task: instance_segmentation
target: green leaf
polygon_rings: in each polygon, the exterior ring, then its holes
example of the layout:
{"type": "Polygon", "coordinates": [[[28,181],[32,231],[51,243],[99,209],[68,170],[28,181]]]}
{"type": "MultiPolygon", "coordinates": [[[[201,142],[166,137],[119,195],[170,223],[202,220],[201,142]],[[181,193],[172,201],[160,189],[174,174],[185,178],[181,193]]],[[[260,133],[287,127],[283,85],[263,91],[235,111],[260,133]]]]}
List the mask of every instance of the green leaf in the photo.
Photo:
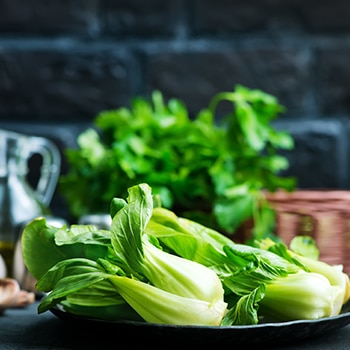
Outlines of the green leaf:
{"type": "Polygon", "coordinates": [[[257,89],[251,89],[237,84],[232,91],[225,91],[215,94],[198,112],[190,116],[186,104],[175,98],[165,99],[161,91],[155,89],[148,98],[137,96],[130,101],[130,106],[101,111],[93,121],[93,126],[79,137],[78,149],[66,149],[69,171],[60,177],[59,190],[67,201],[69,209],[74,217],[92,213],[108,213],[110,209],[110,199],[116,197],[123,198],[127,197],[127,189],[140,183],[150,184],[163,206],[191,219],[195,219],[221,231],[234,230],[238,223],[246,220],[248,211],[242,209],[241,202],[234,208],[235,195],[231,206],[224,201],[231,198],[234,187],[246,186],[257,191],[283,189],[293,190],[296,185],[296,179],[280,176],[289,166],[287,158],[277,152],[284,150],[292,150],[294,146],[292,137],[285,131],[277,129],[272,123],[285,109],[274,96],[257,89]],[[226,106],[226,114],[222,116],[221,103],[226,106]],[[223,218],[223,214],[229,214],[229,218],[223,218]]]}
{"type": "Polygon", "coordinates": [[[44,273],[60,261],[70,258],[86,258],[95,259],[109,255],[111,246],[109,232],[101,230],[98,232],[94,226],[73,225],[73,232],[64,225],[60,228],[55,227],[47,224],[46,219],[38,217],[27,224],[22,233],[21,244],[22,242],[22,254],[24,263],[28,270],[36,279],[40,279],[44,273]]]}
{"type": "Polygon", "coordinates": [[[146,226],[152,214],[153,204],[151,189],[148,184],[140,184],[131,187],[128,190],[129,195],[127,199],[128,204],[121,208],[115,215],[112,220],[111,229],[111,242],[115,252],[121,261],[125,262],[133,270],[137,272],[141,272],[140,264],[142,263],[143,253],[142,237],[146,226]]]}
{"type": "Polygon", "coordinates": [[[235,197],[237,198],[219,200],[215,202],[214,207],[214,212],[217,218],[219,225],[228,233],[232,233],[247,219],[252,217],[253,213],[254,205],[254,197],[250,195],[244,196],[235,197]]]}
{"type": "Polygon", "coordinates": [[[117,276],[111,276],[110,279],[115,285],[118,291],[129,304],[141,315],[143,319],[149,322],[164,324],[187,325],[196,325],[219,326],[227,308],[227,304],[219,300],[214,303],[210,303],[206,301],[191,298],[187,298],[174,294],[170,293],[146,283],[141,282],[133,279],[117,276]]]}
{"type": "Polygon", "coordinates": [[[60,249],[56,247],[55,240],[55,235],[59,228],[47,225],[45,218],[36,218],[27,224],[23,230],[21,239],[23,260],[25,265],[30,273],[37,279],[38,279],[51,267],[63,259],[65,255],[71,254],[71,249],[60,249]],[[38,253],[33,255],[33,251],[38,253]]]}
{"type": "Polygon", "coordinates": [[[239,325],[253,325],[258,324],[259,320],[258,314],[257,309],[258,311],[260,301],[262,300],[265,294],[265,284],[262,284],[251,292],[240,297],[228,311],[227,311],[221,324],[222,326],[239,325]]]}
{"type": "Polygon", "coordinates": [[[106,279],[106,275],[98,266],[95,262],[87,259],[68,259],[58,263],[46,272],[38,281],[36,285],[39,290],[46,291],[50,291],[40,303],[38,307],[38,312],[41,313],[48,310],[63,300],[69,295],[103,280],[106,279]]]}
{"type": "Polygon", "coordinates": [[[290,243],[290,249],[295,252],[306,257],[317,260],[319,259],[319,250],[316,244],[316,242],[312,237],[303,235],[298,235],[294,237],[293,238],[290,243]]]}

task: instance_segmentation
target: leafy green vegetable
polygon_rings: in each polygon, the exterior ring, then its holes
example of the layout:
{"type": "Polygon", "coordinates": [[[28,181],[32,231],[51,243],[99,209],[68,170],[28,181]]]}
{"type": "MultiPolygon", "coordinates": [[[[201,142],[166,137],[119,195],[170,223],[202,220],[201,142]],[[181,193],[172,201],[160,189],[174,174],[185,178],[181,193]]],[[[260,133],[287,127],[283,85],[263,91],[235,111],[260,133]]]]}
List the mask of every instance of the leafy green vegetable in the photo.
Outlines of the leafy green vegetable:
{"type": "Polygon", "coordinates": [[[165,208],[154,208],[152,217],[146,229],[148,234],[156,237],[164,248],[180,256],[199,262],[215,271],[220,278],[225,289],[225,299],[228,303],[229,309],[222,324],[233,324],[244,320],[250,324],[257,324],[260,316],[277,321],[282,321],[300,319],[316,319],[322,317],[338,315],[349,296],[349,280],[347,275],[337,268],[320,261],[302,256],[288,249],[284,243],[273,241],[267,238],[255,241],[255,246],[234,243],[220,233],[195,222],[177,216],[165,208]]]}
{"type": "Polygon", "coordinates": [[[127,201],[113,200],[111,204],[111,211],[113,218],[110,232],[101,230],[96,232],[93,226],[78,225],[69,230],[65,226],[55,231],[50,227],[44,225],[43,219],[37,219],[28,224],[24,230],[22,237],[24,261],[29,271],[35,273],[35,277],[39,278],[36,287],[40,290],[48,293],[40,303],[38,308],[39,314],[58,304],[65,306],[74,313],[109,319],[138,319],[137,315],[146,322],[198,325],[214,325],[219,326],[226,312],[227,304],[224,300],[224,291],[221,281],[214,271],[196,262],[163,251],[155,238],[143,234],[152,214],[153,200],[150,187],[146,184],[130,187],[127,201]],[[45,252],[37,251],[41,238],[40,233],[48,231],[49,243],[45,245],[45,252]],[[97,248],[98,254],[92,254],[79,246],[86,239],[86,247],[97,248]],[[46,263],[47,250],[56,252],[55,258],[46,263]],[[116,314],[111,316],[108,306],[115,310],[116,314]],[[44,263],[41,269],[37,269],[38,262],[44,263]],[[68,252],[62,247],[72,248],[68,252]],[[33,259],[33,250],[37,259],[33,259]],[[104,249],[100,249],[101,242],[104,249]],[[92,313],[97,312],[98,317],[92,313]]]}
{"type": "Polygon", "coordinates": [[[59,304],[74,314],[110,320],[134,320],[168,324],[225,326],[229,325],[258,324],[260,320],[281,321],[300,319],[315,319],[338,315],[349,298],[349,277],[342,270],[341,266],[332,266],[318,260],[318,252],[314,240],[296,236],[289,248],[282,242],[277,242],[267,238],[253,240],[252,245],[237,243],[222,233],[192,220],[178,216],[169,209],[157,206],[157,201],[148,184],[142,183],[129,188],[127,199],[113,198],[110,204],[112,223],[110,230],[101,230],[91,225],[73,225],[69,228],[65,225],[60,228],[48,226],[44,218],[37,218],[26,226],[22,235],[22,249],[24,261],[30,273],[38,280],[36,287],[47,294],[40,302],[38,312],[44,312],[59,304]]]}
{"type": "Polygon", "coordinates": [[[156,201],[148,184],[139,184],[128,189],[129,194],[126,200],[119,198],[112,199],[110,209],[112,220],[111,230],[101,230],[89,225],[72,225],[69,229],[65,225],[60,228],[48,226],[44,218],[37,218],[26,226],[22,235],[23,258],[28,270],[38,279],[37,288],[47,293],[39,304],[38,313],[44,312],[58,304],[74,314],[110,320],[136,320],[148,322],[194,325],[214,325],[218,326],[256,324],[261,320],[280,321],[300,319],[315,319],[339,314],[343,305],[349,300],[349,279],[339,266],[334,267],[316,259],[312,240],[296,239],[291,246],[298,248],[296,253],[283,243],[266,238],[254,241],[254,245],[236,243],[222,233],[186,218],[179,217],[168,209],[155,206],[156,201]]]}
{"type": "Polygon", "coordinates": [[[91,266],[90,271],[82,273],[79,270],[87,265],[94,265],[91,261],[80,259],[68,259],[57,264],[46,273],[38,283],[38,288],[51,285],[52,290],[41,302],[38,309],[39,314],[60,303],[70,311],[80,315],[111,320],[141,320],[149,322],[186,325],[220,325],[227,305],[223,302],[212,303],[203,300],[185,297],[161,289],[133,278],[105,272],[104,267],[109,262],[101,260],[96,266],[91,266]],[[86,297],[92,289],[97,299],[92,299],[89,295],[86,303],[86,297]],[[111,307],[115,314],[111,314],[111,310],[107,306],[111,307]],[[111,294],[113,298],[104,299],[111,294]],[[100,288],[102,283],[105,288],[100,288]],[[91,301],[95,303],[90,305],[91,301]]]}
{"type": "Polygon", "coordinates": [[[280,176],[281,172],[288,168],[288,160],[277,153],[282,149],[290,150],[294,147],[293,140],[287,132],[275,130],[271,122],[285,111],[276,98],[259,90],[252,90],[239,85],[231,92],[217,93],[205,108],[192,117],[188,113],[186,106],[180,101],[173,98],[165,102],[160,91],[153,91],[150,100],[138,97],[132,99],[130,108],[123,107],[100,112],[93,121],[93,126],[78,136],[78,148],[66,149],[65,153],[69,167],[68,172],[60,177],[59,190],[65,198],[73,218],[92,213],[108,213],[110,200],[115,197],[126,198],[127,189],[140,183],[149,183],[155,196],[159,196],[162,206],[172,210],[177,214],[232,235],[245,220],[254,218],[254,237],[262,237],[272,231],[274,223],[274,212],[262,194],[262,189],[273,191],[279,188],[290,190],[295,188],[295,179],[280,176]],[[232,111],[221,117],[217,109],[220,103],[232,104],[232,111]]]}
{"type": "Polygon", "coordinates": [[[333,308],[336,315],[343,305],[349,298],[349,276],[343,272],[342,266],[335,265],[337,266],[330,265],[322,261],[318,260],[319,252],[313,239],[307,236],[297,236],[292,239],[289,250],[284,243],[277,243],[271,240],[267,239],[255,242],[257,247],[270,251],[280,256],[289,261],[297,264],[302,267],[306,271],[323,275],[328,281],[331,286],[337,287],[341,290],[334,302],[333,308]]]}
{"type": "Polygon", "coordinates": [[[68,230],[65,224],[60,228],[48,225],[45,218],[38,217],[31,221],[31,223],[25,227],[21,238],[22,242],[22,253],[24,262],[29,269],[32,275],[38,280],[49,268],[63,259],[85,257],[83,258],[95,259],[106,256],[110,248],[110,231],[97,230],[97,227],[86,225],[72,225],[68,230]],[[41,254],[32,254],[37,251],[41,254]]]}
{"type": "Polygon", "coordinates": [[[153,285],[169,292],[175,293],[184,297],[192,298],[206,301],[213,304],[222,302],[224,292],[220,281],[215,272],[196,262],[167,253],[152,243],[148,236],[144,234],[145,229],[152,215],[153,209],[153,200],[151,190],[148,184],[141,184],[138,186],[134,186],[129,189],[128,204],[118,211],[113,218],[111,230],[111,240],[114,250],[121,260],[125,261],[127,265],[133,273],[138,273],[145,276],[153,285]]]}
{"type": "Polygon", "coordinates": [[[264,299],[260,303],[260,311],[266,316],[271,319],[278,320],[316,319],[324,317],[336,316],[340,313],[342,304],[338,302],[343,300],[342,294],[343,290],[339,287],[331,285],[326,277],[319,273],[306,272],[302,270],[298,273],[289,275],[284,278],[279,278],[274,280],[270,283],[266,283],[266,291],[264,299]]]}
{"type": "Polygon", "coordinates": [[[142,282],[129,278],[116,276],[110,279],[116,285],[117,289],[127,302],[148,322],[184,325],[204,325],[219,326],[226,311],[226,303],[222,302],[211,302],[204,300],[181,296],[181,295],[168,292],[164,290],[142,282]],[[123,283],[120,283],[122,278],[123,283]]]}

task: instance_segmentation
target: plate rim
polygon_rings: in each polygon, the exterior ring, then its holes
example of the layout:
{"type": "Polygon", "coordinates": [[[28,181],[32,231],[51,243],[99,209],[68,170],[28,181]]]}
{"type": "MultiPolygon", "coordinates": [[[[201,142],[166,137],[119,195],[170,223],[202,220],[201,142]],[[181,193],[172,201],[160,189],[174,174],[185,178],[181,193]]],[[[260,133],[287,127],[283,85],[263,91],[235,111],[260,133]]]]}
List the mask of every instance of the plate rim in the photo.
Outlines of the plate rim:
{"type": "Polygon", "coordinates": [[[347,319],[350,324],[350,311],[344,311],[337,315],[319,318],[317,319],[301,319],[288,321],[259,323],[254,325],[231,325],[223,326],[195,325],[164,324],[160,323],[135,321],[131,320],[107,320],[96,318],[78,315],[66,311],[62,305],[59,304],[50,308],[49,311],[59,318],[68,318],[85,322],[96,322],[105,324],[106,323],[116,325],[133,325],[143,327],[159,327],[168,328],[209,329],[218,329],[223,330],[227,329],[232,330],[253,329],[273,327],[279,328],[303,324],[318,324],[336,321],[344,318],[347,319]]]}
{"type": "Polygon", "coordinates": [[[304,320],[306,319],[283,322],[271,322],[261,323],[254,325],[230,325],[224,326],[192,325],[164,324],[129,320],[106,320],[77,315],[55,308],[49,309],[52,313],[63,321],[67,321],[69,325],[82,330],[85,335],[86,329],[101,330],[104,335],[110,333],[114,336],[128,336],[129,341],[135,341],[142,336],[143,344],[154,345],[154,341],[161,342],[170,342],[174,345],[182,346],[191,344],[198,345],[212,345],[217,346],[221,344],[224,346],[229,342],[233,341],[236,346],[251,345],[267,347],[283,346],[287,344],[299,343],[302,341],[307,341],[312,338],[323,337],[324,335],[340,329],[350,324],[350,311],[343,312],[338,315],[318,319],[304,320]],[[111,332],[106,332],[107,328],[111,332]]]}

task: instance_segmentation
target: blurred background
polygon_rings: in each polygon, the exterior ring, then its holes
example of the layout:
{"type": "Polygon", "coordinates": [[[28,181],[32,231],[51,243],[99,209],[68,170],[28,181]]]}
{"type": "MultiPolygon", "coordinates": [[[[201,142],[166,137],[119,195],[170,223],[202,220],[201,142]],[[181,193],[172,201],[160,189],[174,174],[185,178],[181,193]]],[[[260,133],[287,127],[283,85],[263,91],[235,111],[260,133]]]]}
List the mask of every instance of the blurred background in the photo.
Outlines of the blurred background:
{"type": "MultiPolygon", "coordinates": [[[[287,175],[297,176],[299,188],[317,188],[350,189],[350,152],[348,138],[350,127],[350,8],[348,0],[283,0],[173,0],[169,2],[161,0],[137,1],[87,0],[64,1],[45,0],[0,0],[0,127],[51,138],[63,153],[64,147],[74,147],[77,135],[91,123],[96,114],[102,110],[129,104],[131,98],[137,95],[148,96],[153,89],[160,89],[166,98],[175,97],[184,101],[192,114],[204,108],[215,93],[226,90],[231,91],[236,84],[263,90],[277,97],[287,110],[276,122],[276,127],[290,131],[295,141],[295,150],[286,154],[291,163],[287,175]]],[[[52,210],[59,216],[65,216],[65,208],[60,197],[57,193],[52,201],[52,210]]],[[[65,173],[67,167],[63,156],[61,172],[65,173]]]]}

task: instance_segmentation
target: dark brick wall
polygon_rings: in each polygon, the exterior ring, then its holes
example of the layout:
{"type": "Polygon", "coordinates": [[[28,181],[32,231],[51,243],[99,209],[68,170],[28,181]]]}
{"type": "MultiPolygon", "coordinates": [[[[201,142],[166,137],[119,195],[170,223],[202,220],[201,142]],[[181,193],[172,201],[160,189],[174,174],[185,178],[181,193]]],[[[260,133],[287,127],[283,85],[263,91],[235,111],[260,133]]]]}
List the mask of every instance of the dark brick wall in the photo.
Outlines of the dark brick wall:
{"type": "MultiPolygon", "coordinates": [[[[350,150],[348,142],[350,114],[350,3],[346,0],[283,0],[175,0],[168,2],[161,0],[140,1],[86,0],[67,1],[29,0],[0,0],[0,126],[50,137],[62,148],[74,145],[77,133],[88,125],[100,110],[128,104],[133,95],[147,95],[154,89],[160,89],[166,97],[182,98],[193,114],[203,107],[216,92],[232,89],[235,84],[242,84],[252,88],[259,88],[276,96],[287,109],[275,125],[290,131],[296,140],[295,150],[287,155],[291,162],[289,174],[297,176],[300,188],[350,188],[350,150]]],[[[63,159],[62,172],[66,169],[63,159]]]]}

